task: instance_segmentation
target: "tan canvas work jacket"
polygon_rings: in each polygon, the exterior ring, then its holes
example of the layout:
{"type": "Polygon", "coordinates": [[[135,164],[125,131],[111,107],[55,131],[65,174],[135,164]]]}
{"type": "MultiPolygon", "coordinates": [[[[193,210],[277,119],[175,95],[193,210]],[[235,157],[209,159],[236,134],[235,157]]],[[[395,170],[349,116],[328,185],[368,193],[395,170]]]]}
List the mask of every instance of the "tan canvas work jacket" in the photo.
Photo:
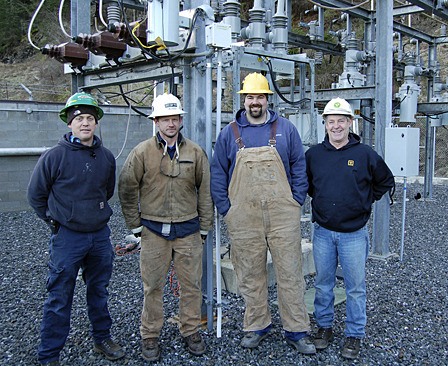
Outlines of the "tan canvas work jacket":
{"type": "Polygon", "coordinates": [[[199,216],[201,230],[211,230],[213,222],[213,205],[210,193],[210,174],[208,158],[200,146],[190,140],[179,135],[179,154],[172,159],[164,149],[164,144],[154,137],[142,142],[131,151],[122,169],[119,179],[119,196],[125,221],[129,228],[136,228],[141,225],[140,218],[166,223],[184,222],[199,216]]]}

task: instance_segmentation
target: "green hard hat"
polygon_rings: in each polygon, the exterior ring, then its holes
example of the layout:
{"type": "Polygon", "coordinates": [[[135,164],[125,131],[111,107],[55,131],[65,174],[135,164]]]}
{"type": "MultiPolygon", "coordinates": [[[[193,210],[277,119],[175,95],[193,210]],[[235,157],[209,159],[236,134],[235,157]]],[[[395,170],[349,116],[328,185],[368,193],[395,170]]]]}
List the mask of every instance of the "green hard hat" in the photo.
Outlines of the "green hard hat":
{"type": "Polygon", "coordinates": [[[97,101],[91,94],[83,92],[79,92],[74,94],[68,99],[64,108],[60,111],[59,116],[61,120],[67,123],[67,110],[74,106],[83,105],[94,107],[97,113],[98,120],[102,118],[104,114],[103,110],[99,107],[97,101]]]}

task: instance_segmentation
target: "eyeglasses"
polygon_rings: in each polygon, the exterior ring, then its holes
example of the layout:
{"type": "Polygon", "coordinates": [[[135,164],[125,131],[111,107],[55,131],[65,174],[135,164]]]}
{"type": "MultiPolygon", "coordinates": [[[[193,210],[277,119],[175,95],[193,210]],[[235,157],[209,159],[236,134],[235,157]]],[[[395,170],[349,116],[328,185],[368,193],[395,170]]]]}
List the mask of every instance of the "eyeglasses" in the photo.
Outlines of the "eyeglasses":
{"type": "Polygon", "coordinates": [[[162,156],[160,166],[160,173],[168,177],[176,177],[180,175],[180,165],[179,160],[177,155],[174,159],[170,158],[169,154],[165,153],[162,156]]]}

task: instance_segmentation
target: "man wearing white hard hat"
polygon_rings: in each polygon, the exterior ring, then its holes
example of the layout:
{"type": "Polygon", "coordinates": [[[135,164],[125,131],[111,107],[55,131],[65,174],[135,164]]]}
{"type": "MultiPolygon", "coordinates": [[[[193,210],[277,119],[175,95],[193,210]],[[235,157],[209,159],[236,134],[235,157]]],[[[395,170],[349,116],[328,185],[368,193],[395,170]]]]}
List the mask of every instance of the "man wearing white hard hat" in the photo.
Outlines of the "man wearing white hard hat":
{"type": "Polygon", "coordinates": [[[308,193],[312,199],[312,220],[314,224],[313,239],[313,253],[316,270],[315,285],[314,315],[318,328],[314,341],[317,350],[324,350],[334,339],[333,328],[334,316],[334,289],[336,282],[336,272],[338,260],[342,268],[347,299],[346,304],[345,341],[341,354],[344,358],[354,359],[359,356],[361,341],[365,337],[366,315],[366,304],[365,265],[369,251],[369,233],[366,225],[370,217],[373,202],[380,199],[388,191],[392,196],[395,186],[393,175],[382,158],[370,147],[360,142],[360,137],[350,131],[354,116],[351,106],[345,99],[334,98],[325,106],[323,114],[325,121],[326,135],[323,142],[312,147],[306,151],[307,172],[309,183],[308,193]]]}
{"type": "Polygon", "coordinates": [[[209,164],[206,154],[200,146],[185,137],[180,133],[183,111],[179,99],[171,94],[163,94],[154,99],[151,116],[158,130],[157,135],[142,142],[131,151],[121,171],[118,188],[122,211],[127,225],[136,236],[141,236],[140,266],[144,290],[144,303],[141,317],[142,357],[148,361],[157,361],[160,357],[159,339],[164,320],[163,307],[163,290],[172,261],[181,289],[179,308],[180,332],[190,353],[199,356],[205,353],[205,344],[199,332],[201,316],[202,293],[201,289],[203,241],[213,224],[213,205],[210,193],[210,179],[209,164]]]}

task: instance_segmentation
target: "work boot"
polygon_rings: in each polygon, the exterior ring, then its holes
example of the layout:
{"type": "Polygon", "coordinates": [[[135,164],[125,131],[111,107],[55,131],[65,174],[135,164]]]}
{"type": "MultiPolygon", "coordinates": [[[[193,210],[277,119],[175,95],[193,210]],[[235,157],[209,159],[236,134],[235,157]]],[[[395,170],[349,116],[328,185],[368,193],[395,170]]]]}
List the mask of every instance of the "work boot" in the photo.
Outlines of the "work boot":
{"type": "Polygon", "coordinates": [[[314,354],[316,353],[316,349],[314,345],[314,344],[309,336],[306,336],[296,341],[286,337],[286,342],[291,346],[297,351],[300,353],[305,354],[314,354]]]}
{"type": "Polygon", "coordinates": [[[196,356],[200,356],[204,354],[206,349],[206,347],[202,337],[199,332],[190,335],[184,338],[188,351],[192,354],[196,356]]]}
{"type": "Polygon", "coordinates": [[[332,328],[321,328],[319,327],[317,332],[315,336],[314,337],[314,344],[316,349],[318,350],[322,350],[328,347],[329,345],[334,339],[332,328]]]}
{"type": "Polygon", "coordinates": [[[121,346],[115,342],[110,338],[105,340],[100,343],[94,343],[93,351],[103,354],[108,360],[117,360],[125,356],[125,353],[121,346]]]}
{"type": "Polygon", "coordinates": [[[265,339],[269,334],[269,332],[259,333],[258,333],[254,331],[250,331],[245,333],[245,335],[241,341],[240,345],[244,348],[257,348],[261,341],[265,339]]]}
{"type": "Polygon", "coordinates": [[[160,350],[158,342],[158,338],[147,338],[142,340],[142,356],[145,360],[150,361],[158,361],[160,357],[160,350]]]}
{"type": "Polygon", "coordinates": [[[346,358],[347,359],[356,359],[358,356],[360,351],[360,347],[361,339],[352,337],[347,337],[343,348],[341,353],[342,357],[346,358]]]}

